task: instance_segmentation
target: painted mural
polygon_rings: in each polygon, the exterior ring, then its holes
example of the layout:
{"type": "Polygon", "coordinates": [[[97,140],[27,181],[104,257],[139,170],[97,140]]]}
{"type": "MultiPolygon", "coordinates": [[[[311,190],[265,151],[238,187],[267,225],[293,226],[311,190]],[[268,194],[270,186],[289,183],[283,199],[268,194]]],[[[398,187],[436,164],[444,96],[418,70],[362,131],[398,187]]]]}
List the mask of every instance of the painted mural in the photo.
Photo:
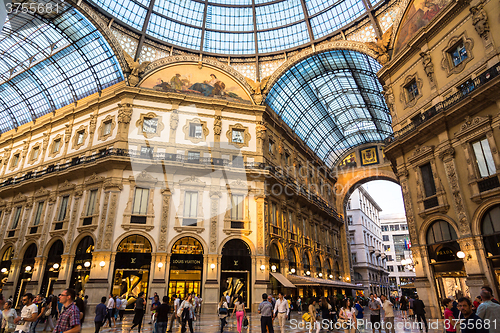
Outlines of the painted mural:
{"type": "Polygon", "coordinates": [[[140,86],[143,88],[147,88],[165,92],[176,92],[223,99],[238,102],[251,102],[251,98],[236,81],[226,74],[215,69],[205,66],[201,68],[194,64],[178,64],[180,65],[169,66],[154,73],[145,79],[140,86]]]}
{"type": "Polygon", "coordinates": [[[418,31],[429,23],[451,0],[413,0],[410,4],[401,22],[397,38],[394,49],[394,53],[397,54],[405,45],[410,39],[414,37],[418,31]]]}

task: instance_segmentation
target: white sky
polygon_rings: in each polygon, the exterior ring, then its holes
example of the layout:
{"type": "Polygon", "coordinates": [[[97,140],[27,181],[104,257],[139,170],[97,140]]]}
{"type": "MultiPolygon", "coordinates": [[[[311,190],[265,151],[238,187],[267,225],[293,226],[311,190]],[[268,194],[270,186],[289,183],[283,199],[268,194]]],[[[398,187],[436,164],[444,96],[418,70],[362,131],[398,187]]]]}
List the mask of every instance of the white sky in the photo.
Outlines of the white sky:
{"type": "Polygon", "coordinates": [[[380,213],[380,218],[389,217],[390,214],[392,218],[398,216],[404,217],[405,215],[403,199],[400,185],[394,183],[389,181],[381,180],[377,180],[375,181],[371,181],[362,185],[382,209],[380,213]]]}

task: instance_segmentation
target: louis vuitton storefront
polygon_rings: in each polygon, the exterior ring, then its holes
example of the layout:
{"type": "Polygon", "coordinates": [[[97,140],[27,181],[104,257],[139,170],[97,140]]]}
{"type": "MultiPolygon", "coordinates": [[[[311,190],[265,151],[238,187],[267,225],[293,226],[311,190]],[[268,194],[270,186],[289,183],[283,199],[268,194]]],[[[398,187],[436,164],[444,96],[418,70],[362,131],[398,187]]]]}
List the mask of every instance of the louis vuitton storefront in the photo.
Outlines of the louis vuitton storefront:
{"type": "Polygon", "coordinates": [[[131,235],[122,240],[118,247],[115,259],[115,266],[113,276],[112,291],[113,295],[118,295],[127,299],[128,303],[127,310],[132,308],[139,293],[144,292],[147,296],[151,264],[152,259],[151,252],[151,244],[145,237],[138,235],[131,235]]]}
{"type": "Polygon", "coordinates": [[[170,261],[170,268],[168,288],[168,294],[170,298],[174,295],[180,295],[182,299],[189,293],[201,294],[201,290],[203,271],[203,248],[199,241],[191,237],[183,237],[176,242],[173,246],[170,261]]]}

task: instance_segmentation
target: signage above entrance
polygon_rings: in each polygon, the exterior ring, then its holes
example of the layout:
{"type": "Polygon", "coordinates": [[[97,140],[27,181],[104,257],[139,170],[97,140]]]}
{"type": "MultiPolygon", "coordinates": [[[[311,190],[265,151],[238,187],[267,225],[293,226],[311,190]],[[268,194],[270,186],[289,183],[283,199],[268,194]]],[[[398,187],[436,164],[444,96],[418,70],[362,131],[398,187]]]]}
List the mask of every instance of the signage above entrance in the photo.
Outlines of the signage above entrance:
{"type": "Polygon", "coordinates": [[[171,269],[175,267],[176,269],[185,270],[198,270],[202,268],[203,262],[203,255],[192,255],[176,254],[172,254],[171,257],[171,269]]]}

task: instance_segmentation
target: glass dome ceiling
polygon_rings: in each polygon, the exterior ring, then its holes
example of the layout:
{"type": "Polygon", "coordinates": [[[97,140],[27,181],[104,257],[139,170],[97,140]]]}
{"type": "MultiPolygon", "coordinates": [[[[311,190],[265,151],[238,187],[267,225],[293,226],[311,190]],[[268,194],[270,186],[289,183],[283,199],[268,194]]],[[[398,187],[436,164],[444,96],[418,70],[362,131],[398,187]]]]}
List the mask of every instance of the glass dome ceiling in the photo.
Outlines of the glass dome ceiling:
{"type": "Polygon", "coordinates": [[[372,58],[358,52],[343,50],[336,50],[312,56],[295,65],[284,74],[272,87],[266,99],[266,104],[270,106],[284,121],[329,167],[333,167],[346,152],[352,148],[365,143],[382,141],[392,133],[390,112],[381,93],[383,89],[378,80],[376,73],[382,66],[372,58]]]}
{"type": "Polygon", "coordinates": [[[207,53],[231,55],[244,55],[274,53],[307,44],[330,34],[351,22],[366,12],[376,0],[205,0],[88,0],[116,20],[153,40],[188,49],[207,53]]]}

